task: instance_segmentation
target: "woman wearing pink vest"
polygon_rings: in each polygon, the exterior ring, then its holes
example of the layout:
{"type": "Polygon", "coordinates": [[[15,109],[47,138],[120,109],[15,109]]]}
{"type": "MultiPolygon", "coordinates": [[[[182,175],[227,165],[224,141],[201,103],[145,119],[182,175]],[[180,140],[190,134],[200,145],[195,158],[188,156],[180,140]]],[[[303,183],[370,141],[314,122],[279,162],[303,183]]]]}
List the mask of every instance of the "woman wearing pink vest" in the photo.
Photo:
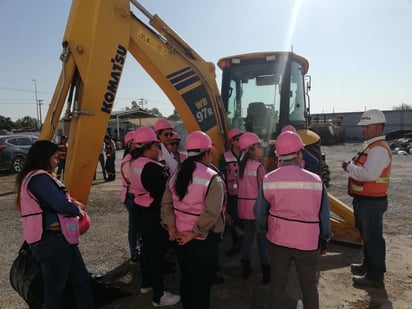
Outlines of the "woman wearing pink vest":
{"type": "Polygon", "coordinates": [[[223,153],[220,161],[219,168],[223,173],[227,191],[227,212],[230,217],[227,218],[227,222],[230,227],[232,239],[232,246],[228,251],[226,255],[229,257],[233,256],[239,252],[241,248],[241,236],[243,233],[243,228],[238,217],[237,210],[237,204],[239,184],[238,173],[239,175],[239,165],[241,158],[242,151],[241,151],[239,143],[240,138],[243,133],[238,128],[232,128],[228,133],[228,138],[230,145],[230,149],[223,153]]]}
{"type": "Polygon", "coordinates": [[[168,176],[164,167],[157,161],[159,148],[159,142],[154,131],[149,127],[140,127],[134,133],[133,141],[137,146],[131,153],[132,158],[130,164],[130,192],[133,196],[134,205],[136,212],[136,224],[141,233],[142,241],[140,262],[142,281],[140,291],[143,294],[153,292],[152,299],[152,303],[154,307],[170,306],[177,304],[180,300],[180,296],[176,295],[164,290],[164,284],[163,280],[164,272],[164,264],[165,256],[168,245],[168,238],[167,233],[160,224],[160,204],[168,176]]]}
{"type": "Polygon", "coordinates": [[[264,234],[256,233],[255,217],[253,210],[262,180],[265,174],[265,169],[260,161],[263,156],[263,149],[259,137],[254,133],[246,132],[241,136],[239,141],[240,147],[244,154],[240,162],[239,171],[238,212],[238,218],[242,221],[244,229],[244,237],[242,247],[242,275],[243,279],[249,279],[251,271],[251,260],[252,246],[256,237],[262,272],[262,284],[266,285],[270,283],[270,261],[269,254],[267,250],[267,242],[264,234]]]}
{"type": "Polygon", "coordinates": [[[44,288],[44,299],[43,308],[48,309],[62,308],[65,302],[63,298],[65,289],[71,290],[77,308],[89,309],[94,307],[94,302],[90,290],[89,275],[78,247],[80,233],[78,219],[85,217],[84,205],[71,198],[65,187],[55,176],[53,172],[58,164],[58,146],[49,141],[41,140],[33,144],[28,153],[26,162],[16,179],[16,185],[18,189],[16,205],[22,213],[23,223],[23,232],[25,241],[29,244],[35,258],[40,265],[44,288]]]}
{"type": "Polygon", "coordinates": [[[121,197],[121,201],[125,206],[128,212],[128,239],[130,255],[130,264],[137,265],[140,257],[140,235],[139,230],[137,226],[137,219],[138,213],[134,204],[134,195],[130,191],[130,162],[132,158],[131,153],[135,148],[136,145],[133,141],[135,131],[129,131],[125,136],[125,148],[123,158],[121,164],[120,172],[122,184],[121,197]]]}
{"type": "Polygon", "coordinates": [[[177,251],[178,260],[181,271],[180,292],[184,309],[210,309],[210,300],[211,283],[215,271],[218,251],[218,243],[224,230],[224,215],[225,195],[224,182],[220,177],[216,168],[211,164],[213,147],[209,136],[199,130],[190,134],[186,141],[186,149],[189,156],[182,164],[178,172],[172,175],[169,182],[162,200],[162,221],[168,230],[170,240],[176,240],[178,244],[177,251]]]}
{"type": "Polygon", "coordinates": [[[269,249],[271,257],[272,299],[271,308],[284,308],[287,282],[292,262],[295,264],[303,296],[303,308],[308,309],[319,309],[319,298],[317,286],[318,276],[318,263],[320,255],[319,244],[319,238],[328,240],[330,236],[329,209],[327,201],[328,197],[325,189],[319,176],[302,168],[301,163],[303,156],[302,150],[304,145],[300,137],[294,132],[286,131],[280,134],[276,142],[276,153],[283,162],[279,168],[265,175],[262,188],[256,201],[255,210],[258,231],[265,232],[269,243],[269,249]]]}

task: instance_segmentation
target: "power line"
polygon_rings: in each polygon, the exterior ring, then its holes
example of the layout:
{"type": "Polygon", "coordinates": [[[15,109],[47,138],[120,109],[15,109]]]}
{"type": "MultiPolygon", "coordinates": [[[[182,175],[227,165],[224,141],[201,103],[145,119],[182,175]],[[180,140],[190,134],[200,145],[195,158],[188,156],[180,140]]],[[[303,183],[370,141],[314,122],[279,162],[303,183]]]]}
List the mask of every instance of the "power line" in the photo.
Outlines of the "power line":
{"type": "Polygon", "coordinates": [[[32,102],[28,103],[18,102],[9,103],[5,102],[0,102],[0,105],[29,105],[33,104],[32,102]]]}
{"type": "MultiPolygon", "coordinates": [[[[33,94],[35,91],[27,89],[20,88],[16,88],[6,87],[0,86],[0,90],[12,91],[17,92],[22,92],[29,93],[33,94]]],[[[44,94],[52,94],[52,92],[45,91],[41,91],[39,90],[36,92],[44,94]]]]}

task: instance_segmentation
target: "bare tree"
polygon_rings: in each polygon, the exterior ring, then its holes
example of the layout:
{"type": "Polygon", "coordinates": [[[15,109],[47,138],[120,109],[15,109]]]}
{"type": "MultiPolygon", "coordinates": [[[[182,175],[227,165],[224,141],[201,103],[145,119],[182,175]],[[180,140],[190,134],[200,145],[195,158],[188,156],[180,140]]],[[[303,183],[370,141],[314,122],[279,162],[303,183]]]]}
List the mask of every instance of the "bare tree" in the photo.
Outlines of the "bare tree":
{"type": "Polygon", "coordinates": [[[404,103],[402,103],[398,106],[393,106],[393,108],[391,109],[396,110],[410,110],[412,109],[412,105],[404,103]]]}

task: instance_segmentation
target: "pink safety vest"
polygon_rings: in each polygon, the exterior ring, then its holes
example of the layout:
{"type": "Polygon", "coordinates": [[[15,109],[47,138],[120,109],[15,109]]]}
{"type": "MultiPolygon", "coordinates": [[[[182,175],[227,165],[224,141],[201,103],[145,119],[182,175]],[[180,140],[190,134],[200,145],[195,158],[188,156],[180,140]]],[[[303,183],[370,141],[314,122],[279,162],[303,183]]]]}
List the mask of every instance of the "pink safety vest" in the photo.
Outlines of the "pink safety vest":
{"type": "Polygon", "coordinates": [[[257,177],[258,175],[258,168],[262,165],[259,161],[249,159],[246,164],[243,177],[239,179],[238,204],[238,215],[239,219],[254,220],[255,218],[253,211],[254,206],[256,201],[259,190],[259,185],[257,177]]]}
{"type": "Polygon", "coordinates": [[[323,186],[320,177],[295,165],[287,165],[279,168],[265,175],[263,182],[263,192],[265,199],[269,202],[270,206],[268,218],[268,224],[267,239],[272,243],[276,245],[308,251],[315,250],[318,248],[320,230],[319,217],[322,195],[323,186]]]}
{"type": "Polygon", "coordinates": [[[150,194],[150,192],[145,189],[142,183],[141,178],[142,172],[146,164],[150,162],[157,164],[163,167],[160,163],[154,160],[150,159],[146,157],[139,157],[136,159],[131,161],[130,166],[131,172],[130,176],[130,180],[131,184],[129,188],[131,193],[135,194],[134,200],[135,204],[144,207],[149,207],[154,200],[154,199],[150,194]]]}
{"type": "Polygon", "coordinates": [[[239,162],[238,158],[234,155],[232,151],[227,151],[224,153],[224,157],[226,169],[226,179],[227,191],[229,195],[233,195],[234,196],[238,195],[239,180],[238,178],[239,162]]]}
{"type": "Polygon", "coordinates": [[[129,191],[130,180],[127,180],[124,174],[123,173],[123,169],[125,165],[129,164],[132,158],[130,154],[128,154],[122,159],[121,164],[121,169],[120,167],[122,186],[121,194],[120,198],[122,203],[125,203],[126,199],[126,196],[129,191]]]}
{"type": "MultiPolygon", "coordinates": [[[[215,170],[199,162],[195,162],[196,166],[192,176],[192,180],[187,189],[187,193],[182,200],[180,200],[174,189],[177,174],[176,173],[172,175],[168,184],[172,195],[174,210],[176,221],[176,227],[177,231],[183,231],[192,230],[194,226],[198,221],[200,215],[205,211],[205,203],[204,203],[211,180],[218,174],[215,170]]],[[[198,237],[195,239],[204,239],[206,238],[198,237]]]]}
{"type": "MultiPolygon", "coordinates": [[[[37,170],[29,173],[23,181],[21,189],[20,200],[23,228],[23,235],[28,244],[34,243],[40,241],[43,233],[43,216],[42,218],[43,211],[41,208],[39,203],[33,195],[28,189],[28,185],[32,177],[39,174],[47,174],[53,179],[60,190],[64,191],[66,195],[66,199],[70,202],[71,200],[70,196],[64,185],[60,181],[55,178],[50,176],[45,170],[37,170]]],[[[61,231],[68,243],[73,244],[78,244],[80,235],[78,221],[78,217],[70,217],[63,214],[57,214],[59,220],[61,231]]]]}

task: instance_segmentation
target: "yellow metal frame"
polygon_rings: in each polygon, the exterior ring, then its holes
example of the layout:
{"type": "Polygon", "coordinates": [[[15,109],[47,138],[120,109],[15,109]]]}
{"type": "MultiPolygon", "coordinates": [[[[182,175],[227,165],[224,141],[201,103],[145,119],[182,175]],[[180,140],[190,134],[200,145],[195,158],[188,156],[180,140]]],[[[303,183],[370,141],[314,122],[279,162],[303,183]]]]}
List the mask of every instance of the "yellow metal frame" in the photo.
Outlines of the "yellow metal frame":
{"type": "MultiPolygon", "coordinates": [[[[56,128],[61,117],[65,104],[67,104],[65,117],[70,119],[69,141],[64,182],[74,196],[83,203],[87,202],[104,136],[107,128],[127,54],[130,53],[140,64],[166,94],[180,115],[188,131],[201,130],[207,133],[212,139],[217,150],[214,157],[216,163],[225,149],[228,126],[227,119],[215,78],[215,68],[213,64],[204,60],[159,17],[148,12],[135,0],[73,0],[63,40],[62,69],[39,138],[51,140],[56,133],[56,128]],[[134,4],[150,21],[150,27],[131,14],[130,3],[134,4]]],[[[331,219],[334,238],[343,242],[360,243],[360,238],[353,226],[353,215],[352,210],[330,195],[331,208],[341,219],[331,219]]],[[[309,65],[305,58],[300,57],[306,72],[309,65]]],[[[307,135],[311,141],[315,137],[307,135]]]]}
{"type": "Polygon", "coordinates": [[[216,82],[214,65],[205,61],[156,15],[152,16],[135,1],[131,1],[149,17],[152,28],[145,24],[131,13],[129,0],[74,0],[71,9],[63,41],[63,67],[40,135],[42,139],[52,139],[70,90],[74,89],[69,115],[70,119],[69,141],[64,182],[75,197],[83,203],[87,201],[103,140],[115,99],[127,53],[133,56],[167,95],[184,122],[188,131],[201,130],[207,133],[213,140],[217,151],[215,155],[216,162],[225,149],[225,138],[228,127],[222,102],[216,82]]]}

